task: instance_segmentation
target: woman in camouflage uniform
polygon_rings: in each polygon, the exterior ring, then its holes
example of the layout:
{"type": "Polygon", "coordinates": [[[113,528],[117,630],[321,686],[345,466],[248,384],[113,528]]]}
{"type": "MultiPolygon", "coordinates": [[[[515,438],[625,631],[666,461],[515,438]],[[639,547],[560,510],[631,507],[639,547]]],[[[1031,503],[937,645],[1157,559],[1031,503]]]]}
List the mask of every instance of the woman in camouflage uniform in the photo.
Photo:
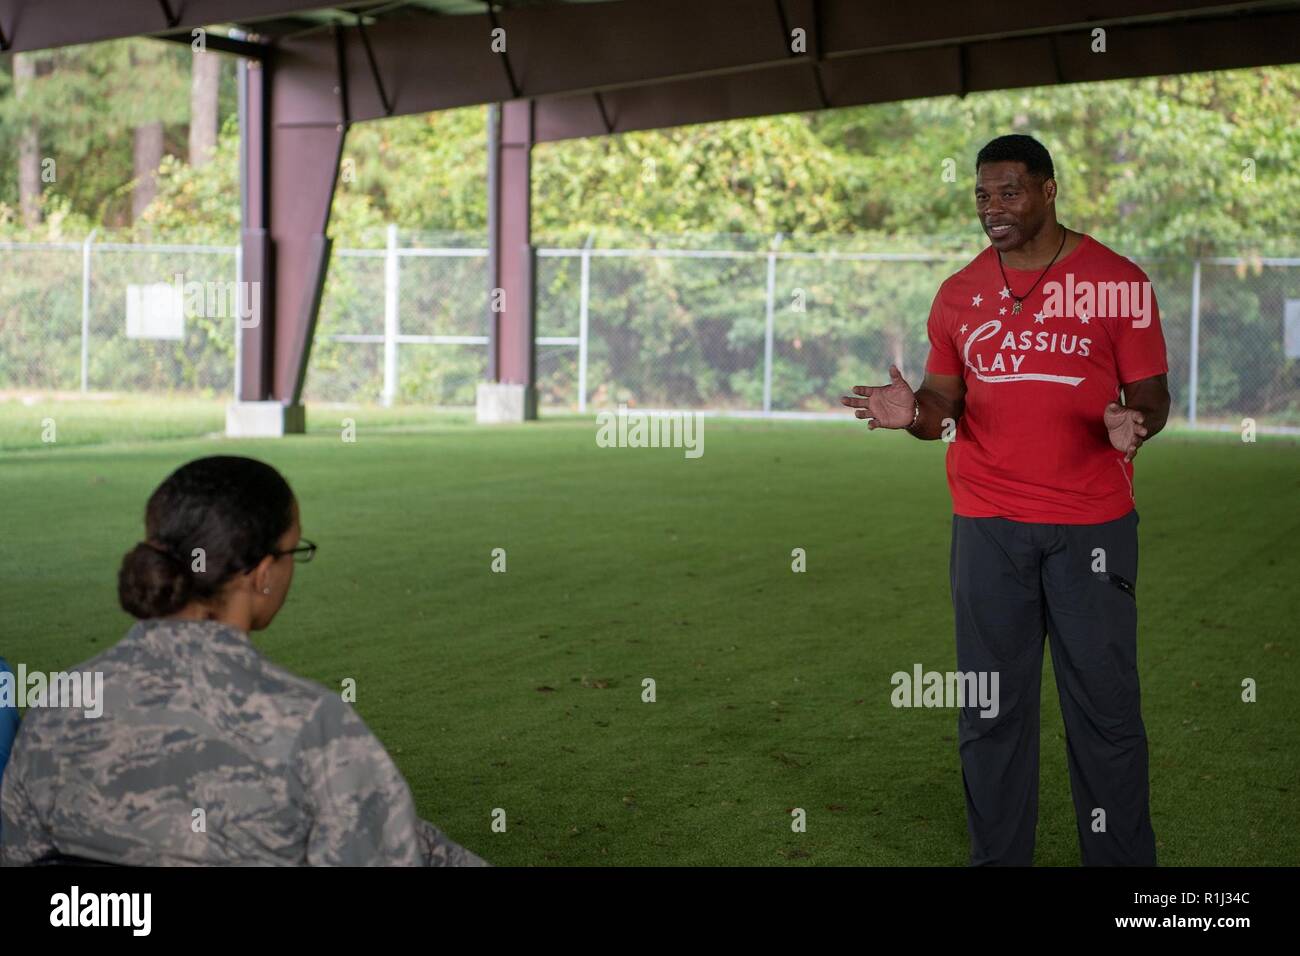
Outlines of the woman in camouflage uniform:
{"type": "Polygon", "coordinates": [[[252,459],[217,455],[178,468],[151,496],[146,513],[146,538],[125,555],[119,574],[119,603],[139,620],[116,646],[77,669],[103,673],[103,713],[95,719],[72,707],[28,710],[0,791],[0,861],[14,866],[57,855],[127,864],[483,865],[483,860],[452,842],[417,815],[409,787],[383,746],[339,694],[290,673],[263,657],[250,643],[249,632],[266,628],[284,603],[298,561],[311,560],[316,545],[301,539],[298,505],[288,485],[274,468],[252,459]]]}

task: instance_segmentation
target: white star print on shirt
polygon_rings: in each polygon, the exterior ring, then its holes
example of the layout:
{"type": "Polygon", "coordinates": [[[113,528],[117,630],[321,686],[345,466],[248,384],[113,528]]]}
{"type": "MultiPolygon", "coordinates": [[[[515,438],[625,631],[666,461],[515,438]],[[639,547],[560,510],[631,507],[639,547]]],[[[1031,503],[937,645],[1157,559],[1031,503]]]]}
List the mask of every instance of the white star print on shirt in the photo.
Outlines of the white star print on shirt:
{"type": "Polygon", "coordinates": [[[982,300],[982,295],[976,294],[972,300],[972,305],[977,307],[981,304],[982,300]]]}
{"type": "Polygon", "coordinates": [[[964,323],[959,330],[959,334],[963,334],[966,333],[968,326],[964,323]]]}
{"type": "Polygon", "coordinates": [[[1005,307],[1003,307],[999,309],[999,315],[1006,315],[1007,311],[1005,307]]]}
{"type": "Polygon", "coordinates": [[[1041,311],[1034,313],[1034,319],[1036,324],[1044,324],[1045,314],[1041,311]]]}
{"type": "Polygon", "coordinates": [[[1079,316],[1080,322],[1083,324],[1087,324],[1089,321],[1089,317],[1085,314],[1081,313],[1079,316]]]}
{"type": "Polygon", "coordinates": [[[999,294],[1000,298],[1006,299],[1011,297],[1011,293],[1008,287],[1003,287],[999,294]]]}

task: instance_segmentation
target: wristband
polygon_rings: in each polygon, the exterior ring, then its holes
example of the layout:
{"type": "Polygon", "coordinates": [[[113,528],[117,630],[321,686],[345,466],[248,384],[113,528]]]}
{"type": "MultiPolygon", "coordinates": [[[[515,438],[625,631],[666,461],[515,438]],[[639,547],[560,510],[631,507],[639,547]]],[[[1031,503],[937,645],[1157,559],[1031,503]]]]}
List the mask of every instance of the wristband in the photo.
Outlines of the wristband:
{"type": "Polygon", "coordinates": [[[919,419],[920,406],[919,405],[919,398],[914,397],[915,407],[913,420],[910,425],[906,426],[905,430],[912,432],[912,430],[916,425],[919,419]]]}

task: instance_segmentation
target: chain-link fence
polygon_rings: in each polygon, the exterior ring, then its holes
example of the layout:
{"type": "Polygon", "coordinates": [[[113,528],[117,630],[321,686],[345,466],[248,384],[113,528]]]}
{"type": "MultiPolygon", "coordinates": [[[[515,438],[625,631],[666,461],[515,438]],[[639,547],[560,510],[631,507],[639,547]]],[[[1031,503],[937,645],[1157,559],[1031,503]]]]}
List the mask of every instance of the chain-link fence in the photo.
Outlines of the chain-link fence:
{"type": "MultiPolygon", "coordinates": [[[[546,405],[585,410],[624,403],[651,408],[685,408],[792,416],[842,413],[837,399],[852,384],[885,382],[892,362],[914,383],[921,377],[928,348],[926,321],[937,286],[978,251],[852,251],[843,243],[822,242],[814,249],[775,238],[766,248],[700,249],[539,249],[539,386],[546,405]],[[548,357],[544,342],[557,343],[548,357]]],[[[1216,258],[1199,260],[1138,259],[1153,284],[1166,340],[1174,415],[1196,425],[1239,425],[1248,416],[1263,426],[1300,427],[1300,258],[1216,258]],[[1287,350],[1287,303],[1292,313],[1291,348],[1287,350]]]]}
{"type": "MultiPolygon", "coordinates": [[[[537,383],[543,408],[584,412],[618,405],[790,416],[842,414],[837,398],[852,384],[886,381],[891,361],[917,382],[928,350],[925,325],[934,291],[978,249],[930,251],[922,247],[865,251],[844,240],[796,241],[765,237],[677,237],[640,248],[544,247],[537,250],[537,383]]],[[[0,389],[232,395],[237,314],[219,293],[238,278],[238,250],[233,247],[132,245],[96,242],[0,245],[0,389]]],[[[470,407],[487,370],[487,253],[479,237],[402,235],[393,227],[374,248],[336,248],[331,264],[305,388],[307,400],[470,407]]],[[[1200,260],[1139,260],[1154,284],[1167,342],[1175,413],[1195,424],[1238,424],[1246,416],[1265,426],[1300,426],[1300,259],[1209,258],[1200,260]]]]}
{"type": "Polygon", "coordinates": [[[0,244],[0,390],[22,390],[143,393],[233,394],[237,313],[231,308],[237,291],[238,251],[232,247],[96,243],[94,233],[82,243],[0,244]],[[183,311],[183,321],[167,321],[183,311]]]}
{"type": "Polygon", "coordinates": [[[539,363],[539,387],[546,403],[583,409],[624,403],[642,407],[766,413],[832,413],[847,385],[886,380],[888,364],[895,360],[906,374],[920,372],[926,355],[925,322],[935,288],[968,256],[785,250],[654,249],[541,249],[539,255],[541,336],[568,335],[574,339],[572,360],[552,370],[539,363]]]}
{"type": "Polygon", "coordinates": [[[1253,417],[1262,423],[1300,425],[1300,259],[1246,259],[1219,258],[1203,260],[1193,268],[1194,287],[1198,294],[1197,364],[1185,380],[1193,398],[1191,405],[1193,419],[1215,420],[1253,417]]]}
{"type": "Polygon", "coordinates": [[[488,371],[487,300],[487,250],[468,237],[452,235],[405,236],[422,244],[400,246],[398,229],[389,227],[383,249],[336,249],[331,262],[304,392],[307,401],[408,403],[452,407],[473,407],[477,383],[484,380],[488,371]]]}

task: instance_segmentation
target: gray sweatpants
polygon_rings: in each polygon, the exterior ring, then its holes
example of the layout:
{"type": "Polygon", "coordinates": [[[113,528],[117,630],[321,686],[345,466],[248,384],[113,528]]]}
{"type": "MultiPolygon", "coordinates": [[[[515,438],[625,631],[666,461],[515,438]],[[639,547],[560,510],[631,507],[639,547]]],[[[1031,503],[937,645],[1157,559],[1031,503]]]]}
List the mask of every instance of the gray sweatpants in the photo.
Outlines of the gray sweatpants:
{"type": "Polygon", "coordinates": [[[982,717],[978,705],[958,709],[958,740],[965,790],[972,865],[1032,865],[1038,804],[1040,698],[1044,635],[1048,636],[1067,740],[1067,756],[1083,865],[1156,865],[1155,839],[1150,820],[1147,741],[1141,714],[1136,658],[1137,512],[1096,525],[1029,524],[998,518],[953,517],[950,569],[958,670],[999,672],[999,707],[995,716],[982,717]]]}

